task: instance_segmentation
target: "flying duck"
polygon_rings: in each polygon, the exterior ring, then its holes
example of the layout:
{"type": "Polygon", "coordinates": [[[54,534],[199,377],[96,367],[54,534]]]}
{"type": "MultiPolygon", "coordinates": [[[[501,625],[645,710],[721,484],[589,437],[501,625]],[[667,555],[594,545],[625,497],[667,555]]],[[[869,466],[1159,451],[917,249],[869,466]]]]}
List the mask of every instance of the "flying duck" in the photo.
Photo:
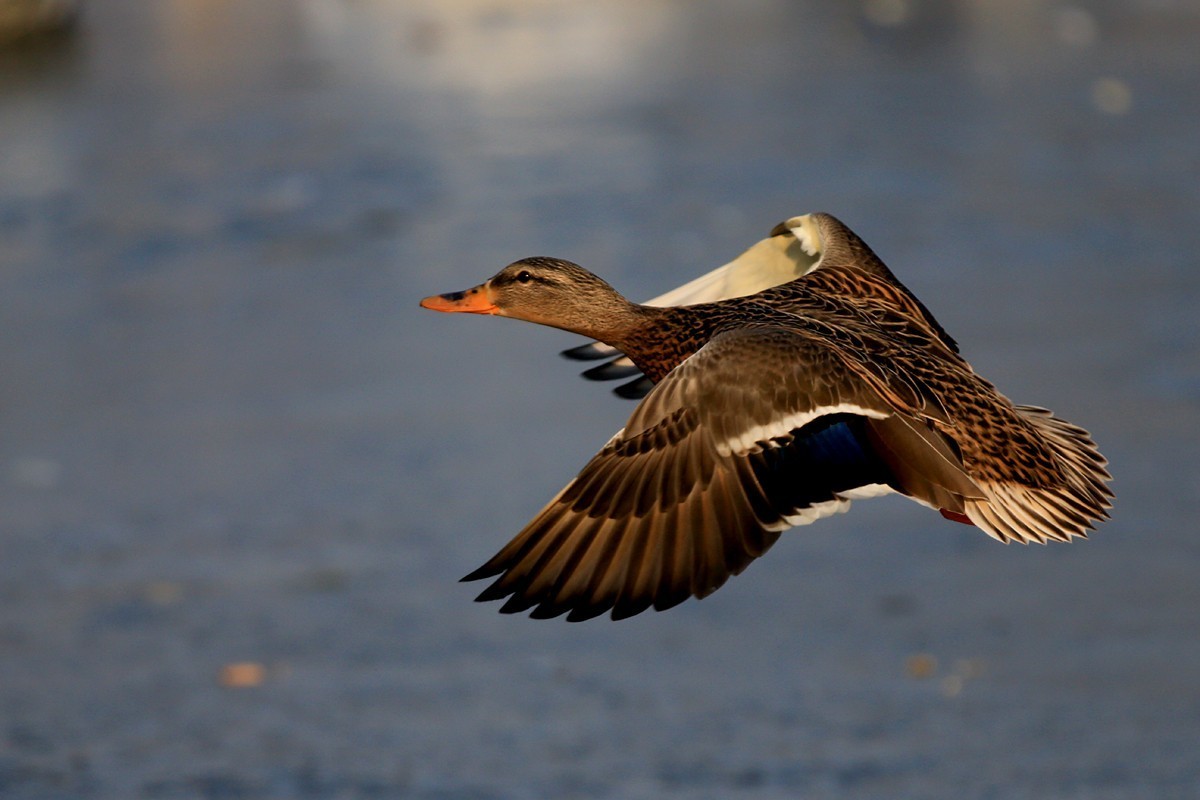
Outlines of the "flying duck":
{"type": "Polygon", "coordinates": [[[671,607],[690,597],[706,597],[764,553],[785,530],[847,509],[851,500],[896,492],[1006,542],[1040,542],[1085,537],[1112,504],[1106,462],[1086,431],[1038,407],[1015,405],[973,370],[932,315],[849,229],[830,215],[814,214],[790,219],[739,259],[665,296],[679,305],[632,304],[597,276],[569,261],[538,256],[514,262],[478,287],[425,298],[420,305],[431,310],[507,316],[576,332],[612,348],[603,355],[625,357],[650,387],[626,424],[555,498],[496,555],[462,580],[494,579],[477,600],[505,600],[501,612],[580,621],[609,612],[613,620],[671,607]]]}

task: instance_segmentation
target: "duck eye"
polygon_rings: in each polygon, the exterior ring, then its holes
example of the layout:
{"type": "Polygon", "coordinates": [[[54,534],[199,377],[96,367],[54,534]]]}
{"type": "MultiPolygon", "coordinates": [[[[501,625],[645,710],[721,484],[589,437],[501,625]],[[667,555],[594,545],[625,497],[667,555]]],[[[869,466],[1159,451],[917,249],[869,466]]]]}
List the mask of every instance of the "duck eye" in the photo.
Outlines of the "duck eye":
{"type": "Polygon", "coordinates": [[[517,281],[521,283],[528,283],[532,280],[532,276],[530,272],[526,270],[522,270],[524,271],[519,272],[516,278],[517,281]]]}

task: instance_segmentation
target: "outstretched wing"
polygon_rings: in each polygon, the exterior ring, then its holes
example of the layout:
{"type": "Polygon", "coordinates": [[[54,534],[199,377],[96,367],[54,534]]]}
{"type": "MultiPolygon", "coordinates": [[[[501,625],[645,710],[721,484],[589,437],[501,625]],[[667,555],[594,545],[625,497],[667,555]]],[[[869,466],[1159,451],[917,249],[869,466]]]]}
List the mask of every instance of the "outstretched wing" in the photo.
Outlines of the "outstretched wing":
{"type": "Polygon", "coordinates": [[[919,469],[924,482],[948,497],[978,496],[950,444],[915,413],[920,397],[896,391],[817,335],[801,328],[745,328],[720,334],[663,379],[640,404],[626,425],[506,547],[464,580],[496,578],[478,600],[509,599],[500,610],[509,614],[533,609],[532,617],[546,618],[568,613],[568,620],[582,620],[611,611],[614,619],[676,605],[690,596],[705,597],[765,552],[785,529],[847,509],[849,498],[896,490],[908,493],[906,473],[919,469]]]}
{"type": "MultiPolygon", "coordinates": [[[[790,233],[800,242],[814,242],[809,248],[821,251],[820,268],[841,267],[879,279],[886,289],[881,295],[878,284],[869,288],[865,299],[883,299],[894,308],[924,322],[951,351],[958,353],[958,345],[920,300],[904,285],[864,241],[836,217],[826,213],[813,213],[788,219],[775,227],[771,233],[775,238],[790,233]]],[[[847,298],[854,298],[863,287],[851,281],[824,287],[829,291],[847,298]]]]}

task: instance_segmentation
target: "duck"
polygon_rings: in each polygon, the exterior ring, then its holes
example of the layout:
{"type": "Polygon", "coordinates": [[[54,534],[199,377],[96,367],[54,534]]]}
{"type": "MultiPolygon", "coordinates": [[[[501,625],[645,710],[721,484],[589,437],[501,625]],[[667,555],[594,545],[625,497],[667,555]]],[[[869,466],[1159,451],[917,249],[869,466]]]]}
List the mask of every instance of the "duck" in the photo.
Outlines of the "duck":
{"type": "MultiPolygon", "coordinates": [[[[1015,404],[974,371],[932,315],[869,249],[846,248],[848,227],[824,213],[772,234],[772,248],[785,255],[795,239],[808,261],[770,268],[785,277],[792,268],[801,274],[748,294],[703,301],[718,280],[675,297],[702,301],[661,306],[630,302],[602,279],[571,261],[543,256],[519,259],[472,289],[428,296],[419,304],[428,310],[515,318],[582,334],[627,359],[650,386],[622,428],[519,533],[463,581],[492,580],[476,600],[503,601],[500,612],[580,621],[608,614],[614,621],[707,596],[766,552],[786,530],[846,511],[853,500],[898,493],[956,522],[973,525],[1000,542],[1043,543],[1083,538],[1107,517],[1113,496],[1106,461],[1087,431],[1040,407],[1015,404]]],[[[727,265],[725,278],[736,278],[740,267],[727,265]]]]}

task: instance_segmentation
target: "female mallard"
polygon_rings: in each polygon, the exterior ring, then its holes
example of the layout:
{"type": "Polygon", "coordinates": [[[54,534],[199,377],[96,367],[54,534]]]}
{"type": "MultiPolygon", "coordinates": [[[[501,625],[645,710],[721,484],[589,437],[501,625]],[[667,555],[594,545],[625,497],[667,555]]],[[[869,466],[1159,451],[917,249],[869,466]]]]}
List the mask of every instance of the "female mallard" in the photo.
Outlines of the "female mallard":
{"type": "Polygon", "coordinates": [[[519,260],[473,289],[425,298],[420,305],[434,310],[509,316],[580,333],[622,352],[653,386],[627,423],[561,492],[498,554],[463,580],[497,578],[477,599],[508,599],[500,611],[582,620],[610,611],[614,620],[706,596],[768,549],[785,529],[848,509],[850,500],[896,491],[957,521],[973,523],[1000,541],[1041,542],[1084,536],[1110,505],[1106,463],[1085,431],[1038,408],[1014,405],[971,369],[928,312],[873,255],[839,255],[827,246],[815,269],[779,286],[747,296],[688,306],[658,307],[631,303],[593,274],[567,261],[542,257],[519,260]]]}

